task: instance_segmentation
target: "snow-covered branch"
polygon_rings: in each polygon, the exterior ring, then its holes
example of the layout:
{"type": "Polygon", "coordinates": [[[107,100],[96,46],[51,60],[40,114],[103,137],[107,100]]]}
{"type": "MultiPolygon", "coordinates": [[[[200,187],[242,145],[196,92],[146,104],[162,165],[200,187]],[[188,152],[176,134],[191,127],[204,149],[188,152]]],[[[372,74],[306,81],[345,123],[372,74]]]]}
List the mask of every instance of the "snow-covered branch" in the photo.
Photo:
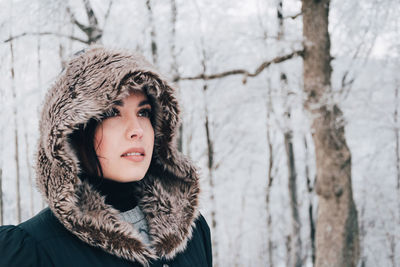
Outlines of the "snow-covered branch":
{"type": "Polygon", "coordinates": [[[197,79],[209,80],[223,78],[232,75],[240,75],[240,74],[244,75],[243,80],[244,85],[247,81],[247,77],[254,77],[260,74],[261,72],[272,64],[277,64],[283,62],[292,58],[296,56],[303,56],[303,50],[297,50],[289,54],[281,56],[279,56],[271,60],[265,61],[258,66],[254,72],[251,72],[247,70],[243,69],[235,69],[219,73],[214,74],[210,74],[208,75],[203,73],[196,76],[183,77],[179,77],[174,81],[183,80],[199,80],[197,79]]]}

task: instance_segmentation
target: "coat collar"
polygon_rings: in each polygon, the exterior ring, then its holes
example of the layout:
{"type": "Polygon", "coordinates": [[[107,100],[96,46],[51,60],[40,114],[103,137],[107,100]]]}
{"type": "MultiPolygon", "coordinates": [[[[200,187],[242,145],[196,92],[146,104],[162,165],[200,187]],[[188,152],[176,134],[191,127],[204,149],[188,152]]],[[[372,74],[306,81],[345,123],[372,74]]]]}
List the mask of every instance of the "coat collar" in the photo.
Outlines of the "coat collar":
{"type": "Polygon", "coordinates": [[[123,51],[105,49],[101,47],[93,47],[72,59],[47,94],[43,108],[40,123],[40,139],[38,145],[36,168],[38,186],[53,213],[68,230],[80,239],[88,244],[102,249],[116,256],[148,265],[149,260],[161,257],[169,259],[186,248],[187,241],[191,238],[194,221],[198,215],[198,203],[199,185],[197,172],[192,163],[178,152],[175,145],[175,133],[179,123],[179,109],[174,93],[174,89],[143,57],[123,51]],[[100,115],[129,94],[128,88],[122,85],[128,82],[141,89],[155,102],[155,142],[153,159],[147,175],[140,183],[142,195],[139,205],[148,220],[151,245],[146,247],[137,231],[128,223],[121,220],[118,215],[118,211],[105,203],[104,198],[88,183],[79,179],[80,167],[78,158],[68,141],[68,136],[79,126],[100,115]]]}

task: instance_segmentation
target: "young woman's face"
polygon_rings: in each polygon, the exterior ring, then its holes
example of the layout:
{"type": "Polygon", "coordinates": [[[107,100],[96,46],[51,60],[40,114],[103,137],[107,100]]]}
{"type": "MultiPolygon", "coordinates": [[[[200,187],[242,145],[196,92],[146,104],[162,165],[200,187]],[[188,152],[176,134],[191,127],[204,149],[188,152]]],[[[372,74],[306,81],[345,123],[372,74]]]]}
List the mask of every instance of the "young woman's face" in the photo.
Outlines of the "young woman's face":
{"type": "Polygon", "coordinates": [[[150,120],[151,112],[151,106],[145,94],[138,91],[131,94],[123,100],[122,105],[114,108],[95,129],[94,142],[95,150],[100,162],[104,177],[108,179],[120,182],[128,182],[141,180],[145,175],[149,167],[151,161],[154,143],[154,131],[150,120]]]}

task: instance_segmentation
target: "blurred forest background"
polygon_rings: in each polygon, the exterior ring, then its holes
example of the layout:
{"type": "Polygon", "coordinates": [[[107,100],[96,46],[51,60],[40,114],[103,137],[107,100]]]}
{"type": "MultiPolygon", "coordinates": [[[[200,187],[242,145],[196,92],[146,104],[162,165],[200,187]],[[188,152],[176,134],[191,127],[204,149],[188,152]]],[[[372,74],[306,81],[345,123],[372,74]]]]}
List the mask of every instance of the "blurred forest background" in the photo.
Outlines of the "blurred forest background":
{"type": "Polygon", "coordinates": [[[178,85],[183,114],[179,148],[200,167],[202,183],[201,209],[212,230],[214,266],[400,266],[400,95],[400,5],[398,0],[367,0],[363,1],[329,0],[251,0],[244,1],[210,0],[68,0],[1,0],[0,5],[0,94],[1,98],[0,121],[0,225],[16,224],[29,218],[46,206],[35,187],[34,161],[38,136],[38,115],[46,92],[70,56],[91,44],[101,43],[109,47],[134,49],[142,53],[178,85]]]}

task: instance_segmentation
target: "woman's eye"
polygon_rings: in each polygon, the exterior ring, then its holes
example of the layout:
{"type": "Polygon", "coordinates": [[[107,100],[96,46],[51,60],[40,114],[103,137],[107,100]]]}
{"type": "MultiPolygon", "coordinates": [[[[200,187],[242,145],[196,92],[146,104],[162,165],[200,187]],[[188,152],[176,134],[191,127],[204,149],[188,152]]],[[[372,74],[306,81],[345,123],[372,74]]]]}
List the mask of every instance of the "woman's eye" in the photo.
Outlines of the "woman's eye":
{"type": "Polygon", "coordinates": [[[139,112],[139,116],[142,117],[150,118],[151,116],[151,109],[145,108],[146,109],[141,109],[139,112]]]}
{"type": "Polygon", "coordinates": [[[117,116],[119,115],[119,110],[117,108],[113,108],[105,112],[102,116],[103,119],[105,119],[117,116]]]}

